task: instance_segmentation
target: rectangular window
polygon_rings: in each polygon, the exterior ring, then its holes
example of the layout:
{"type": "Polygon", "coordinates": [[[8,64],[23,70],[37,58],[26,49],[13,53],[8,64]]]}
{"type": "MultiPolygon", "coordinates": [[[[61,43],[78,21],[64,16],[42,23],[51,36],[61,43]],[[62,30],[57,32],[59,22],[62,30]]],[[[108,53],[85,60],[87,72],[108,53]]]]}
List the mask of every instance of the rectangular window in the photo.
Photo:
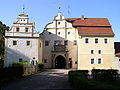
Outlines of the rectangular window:
{"type": "Polygon", "coordinates": [[[17,41],[13,40],[13,45],[17,45],[17,41]]]}
{"type": "Polygon", "coordinates": [[[32,42],[28,41],[26,43],[27,46],[30,46],[30,43],[32,42]]]}
{"type": "Polygon", "coordinates": [[[94,54],[94,50],[91,50],[91,54],[94,54]]]}
{"type": "Polygon", "coordinates": [[[64,45],[68,45],[68,41],[66,39],[64,42],[64,45]]]}
{"type": "Polygon", "coordinates": [[[60,35],[60,32],[58,32],[58,35],[60,35]]]}
{"type": "Polygon", "coordinates": [[[98,50],[98,54],[101,54],[101,50],[98,50]]]}
{"type": "Polygon", "coordinates": [[[19,27],[17,27],[16,30],[16,32],[19,32],[19,27]]]}
{"type": "Polygon", "coordinates": [[[49,46],[49,41],[45,41],[45,46],[49,46]]]}
{"type": "Polygon", "coordinates": [[[85,43],[89,43],[89,39],[87,38],[85,38],[85,43]]]}
{"type": "Polygon", "coordinates": [[[74,45],[77,45],[77,41],[75,39],[74,41],[74,45]]]}
{"type": "Polygon", "coordinates": [[[28,28],[25,28],[25,31],[28,32],[28,28]]]}
{"type": "Polygon", "coordinates": [[[47,63],[47,59],[44,59],[44,63],[47,63]]]}
{"type": "Polygon", "coordinates": [[[104,39],[104,43],[107,44],[108,43],[108,39],[104,39]]]}
{"type": "Polygon", "coordinates": [[[95,38],[95,42],[97,45],[98,41],[98,38],[95,38]]]}
{"type": "Polygon", "coordinates": [[[91,64],[94,64],[94,58],[91,58],[91,64]]]}
{"type": "Polygon", "coordinates": [[[23,59],[21,58],[19,58],[19,62],[23,62],[23,59]]]}
{"type": "Polygon", "coordinates": [[[98,58],[98,64],[101,64],[101,58],[98,58]]]}

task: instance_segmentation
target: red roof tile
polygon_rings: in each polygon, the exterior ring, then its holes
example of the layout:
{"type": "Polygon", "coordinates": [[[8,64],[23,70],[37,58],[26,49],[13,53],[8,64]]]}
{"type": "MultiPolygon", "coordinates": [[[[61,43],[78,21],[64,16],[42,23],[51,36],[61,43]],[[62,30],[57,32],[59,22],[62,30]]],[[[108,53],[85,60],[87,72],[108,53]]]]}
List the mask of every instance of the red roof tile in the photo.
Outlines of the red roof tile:
{"type": "Polygon", "coordinates": [[[66,19],[67,21],[72,23],[73,27],[77,27],[79,35],[109,35],[114,36],[114,33],[109,22],[107,18],[84,18],[84,20],[81,20],[81,18],[68,18],[66,19]]]}
{"type": "Polygon", "coordinates": [[[111,26],[107,18],[84,18],[84,20],[81,20],[81,18],[67,18],[66,20],[70,22],[72,22],[73,26],[111,26]]]}
{"type": "Polygon", "coordinates": [[[113,35],[114,37],[114,34],[112,30],[112,28],[108,27],[109,28],[101,27],[77,27],[79,35],[113,35]]]}

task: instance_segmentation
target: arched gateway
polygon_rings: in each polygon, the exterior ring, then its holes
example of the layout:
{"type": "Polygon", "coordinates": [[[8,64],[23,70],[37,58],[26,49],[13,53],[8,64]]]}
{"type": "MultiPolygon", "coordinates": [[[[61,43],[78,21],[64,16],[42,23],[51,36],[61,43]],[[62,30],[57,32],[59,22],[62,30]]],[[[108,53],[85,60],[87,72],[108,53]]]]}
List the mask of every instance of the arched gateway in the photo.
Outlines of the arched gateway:
{"type": "Polygon", "coordinates": [[[55,68],[58,69],[62,69],[66,68],[66,59],[62,56],[60,55],[56,57],[55,62],[55,68]]]}

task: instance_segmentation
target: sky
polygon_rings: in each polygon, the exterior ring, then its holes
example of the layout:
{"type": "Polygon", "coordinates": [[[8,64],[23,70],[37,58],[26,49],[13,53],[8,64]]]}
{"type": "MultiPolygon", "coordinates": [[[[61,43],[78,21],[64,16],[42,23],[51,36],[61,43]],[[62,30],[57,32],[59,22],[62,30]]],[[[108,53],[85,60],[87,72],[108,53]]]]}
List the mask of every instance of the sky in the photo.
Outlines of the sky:
{"type": "Polygon", "coordinates": [[[8,26],[12,27],[14,21],[15,23],[17,20],[18,15],[23,13],[23,5],[25,9],[24,11],[26,15],[27,14],[28,14],[30,19],[30,22],[35,22],[35,25],[36,31],[40,31],[41,34],[44,29],[45,25],[53,21],[54,17],[55,16],[57,15],[59,11],[58,7],[61,7],[60,11],[63,16],[64,14],[65,18],[80,18],[82,14],[86,18],[108,18],[109,21],[112,26],[112,28],[115,34],[115,42],[120,42],[120,0],[0,0],[0,21],[1,21],[8,26]]]}

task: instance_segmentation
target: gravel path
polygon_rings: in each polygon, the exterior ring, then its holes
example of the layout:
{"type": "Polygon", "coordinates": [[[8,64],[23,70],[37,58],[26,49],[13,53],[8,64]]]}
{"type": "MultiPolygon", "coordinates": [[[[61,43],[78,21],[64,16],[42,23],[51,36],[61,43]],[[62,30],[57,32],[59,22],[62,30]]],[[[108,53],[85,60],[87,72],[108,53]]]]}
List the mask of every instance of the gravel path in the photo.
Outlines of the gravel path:
{"type": "Polygon", "coordinates": [[[14,81],[4,84],[1,86],[1,90],[33,90],[48,89],[72,89],[70,86],[69,82],[68,81],[68,71],[70,70],[64,69],[46,69],[45,71],[34,75],[23,78],[19,80],[14,81]]]}

